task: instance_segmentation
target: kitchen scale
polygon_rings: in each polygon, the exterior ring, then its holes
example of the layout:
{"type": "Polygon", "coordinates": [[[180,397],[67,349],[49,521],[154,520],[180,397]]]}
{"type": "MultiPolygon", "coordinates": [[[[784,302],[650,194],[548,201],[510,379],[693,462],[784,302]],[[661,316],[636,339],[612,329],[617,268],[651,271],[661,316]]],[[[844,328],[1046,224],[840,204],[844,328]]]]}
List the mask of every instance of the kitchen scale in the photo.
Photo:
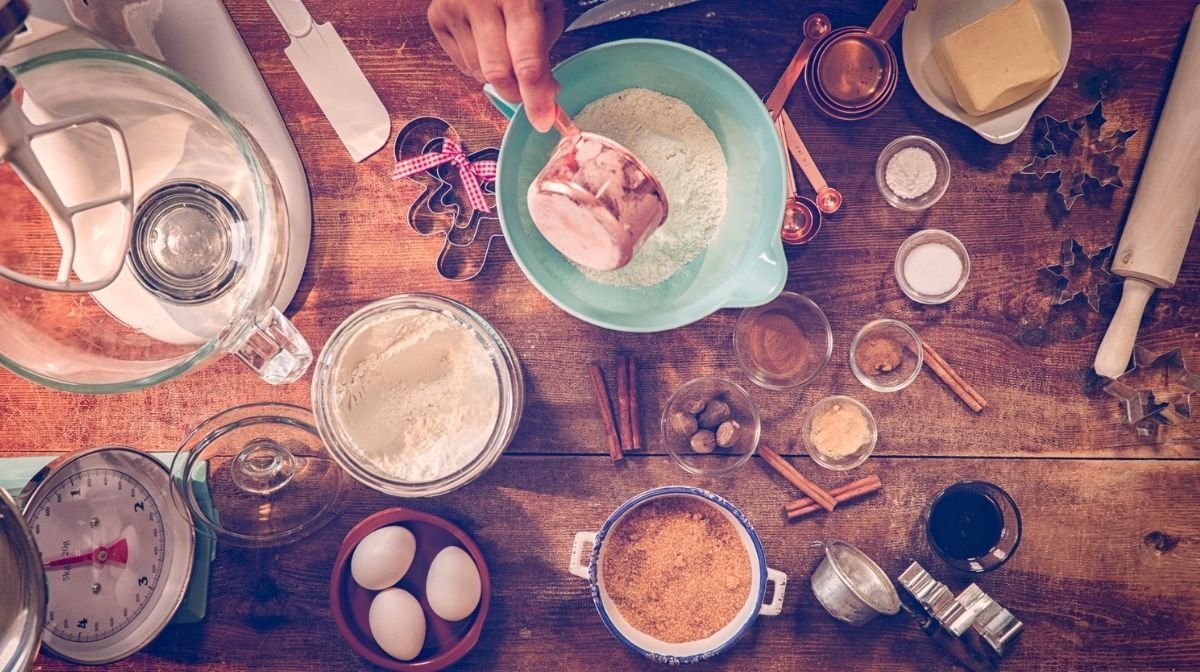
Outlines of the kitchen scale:
{"type": "Polygon", "coordinates": [[[40,643],[56,655],[74,663],[101,664],[121,659],[143,648],[177,615],[194,580],[194,565],[203,565],[199,580],[206,592],[208,555],[197,555],[197,536],[187,513],[172,505],[170,474],[160,459],[130,447],[99,447],[58,457],[36,472],[14,500],[0,488],[0,552],[0,577],[0,584],[24,612],[0,613],[0,630],[9,622],[17,624],[8,636],[18,649],[5,668],[6,652],[0,648],[0,668],[23,670],[32,664],[40,643]]]}
{"type": "Polygon", "coordinates": [[[318,530],[340,510],[349,479],[327,452],[308,408],[268,403],[234,407],[206,419],[189,432],[176,452],[151,454],[127,447],[93,448],[57,457],[0,458],[0,597],[0,672],[31,670],[40,645],[65,660],[85,664],[104,664],[130,656],[149,644],[169,623],[197,623],[205,616],[210,570],[218,539],[232,546],[260,548],[296,542],[318,530]],[[21,488],[14,501],[9,493],[21,488]]]}

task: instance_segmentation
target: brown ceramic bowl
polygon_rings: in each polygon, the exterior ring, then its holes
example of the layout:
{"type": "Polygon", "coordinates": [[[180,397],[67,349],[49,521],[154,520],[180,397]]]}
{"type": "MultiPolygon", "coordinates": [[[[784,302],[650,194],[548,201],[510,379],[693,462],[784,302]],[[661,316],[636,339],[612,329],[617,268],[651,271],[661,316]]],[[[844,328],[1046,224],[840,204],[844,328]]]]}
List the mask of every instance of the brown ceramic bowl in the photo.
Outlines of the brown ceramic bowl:
{"type": "Polygon", "coordinates": [[[332,613],[339,632],[355,652],[377,666],[399,672],[432,672],[446,668],[463,658],[478,642],[490,603],[490,576],[481,551],[471,538],[448,520],[426,513],[397,507],[380,511],[366,518],[349,531],[341,545],[332,570],[330,597],[332,613]],[[402,525],[412,532],[416,540],[416,554],[411,567],[397,586],[411,593],[421,604],[427,620],[426,642],[418,657],[411,661],[400,661],[386,654],[375,642],[370,632],[368,616],[371,601],[378,592],[362,588],[351,578],[350,561],[354,549],[369,533],[390,525],[402,525]],[[425,588],[427,574],[434,557],[447,546],[460,546],[474,560],[481,579],[481,601],[473,614],[462,621],[450,622],[435,615],[429,605],[425,588]]]}

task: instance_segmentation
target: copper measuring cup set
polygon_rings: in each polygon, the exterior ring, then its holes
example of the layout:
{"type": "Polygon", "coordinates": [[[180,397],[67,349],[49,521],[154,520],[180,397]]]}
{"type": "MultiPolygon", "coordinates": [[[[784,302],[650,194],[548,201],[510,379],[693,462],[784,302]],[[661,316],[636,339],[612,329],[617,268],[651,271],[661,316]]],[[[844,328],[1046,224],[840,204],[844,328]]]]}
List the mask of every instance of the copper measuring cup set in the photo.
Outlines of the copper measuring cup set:
{"type": "Polygon", "coordinates": [[[778,82],[765,101],[767,109],[791,158],[787,161],[788,199],[780,234],[785,243],[797,245],[809,242],[820,229],[823,214],[835,213],[842,204],[842,195],[825,181],[784,108],[784,104],[799,78],[803,75],[809,96],[818,110],[830,118],[841,121],[856,121],[873,115],[890,101],[898,83],[898,59],[888,42],[909,11],[916,7],[916,0],[890,0],[868,28],[846,27],[834,30],[827,16],[818,13],[808,16],[803,24],[804,39],[778,82]],[[799,165],[816,194],[816,200],[798,195],[791,160],[799,165]]]}

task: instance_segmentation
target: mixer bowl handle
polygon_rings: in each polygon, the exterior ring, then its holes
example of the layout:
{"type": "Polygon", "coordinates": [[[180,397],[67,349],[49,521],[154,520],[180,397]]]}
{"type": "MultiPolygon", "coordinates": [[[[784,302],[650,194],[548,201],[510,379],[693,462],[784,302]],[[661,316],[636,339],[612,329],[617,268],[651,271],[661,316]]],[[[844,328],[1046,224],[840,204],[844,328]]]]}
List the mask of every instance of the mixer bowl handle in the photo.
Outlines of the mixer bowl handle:
{"type": "Polygon", "coordinates": [[[284,384],[296,381],[306,373],[313,359],[312,350],[298,330],[277,308],[271,307],[254,322],[252,331],[244,342],[234,351],[237,356],[269,384],[284,384]]]}

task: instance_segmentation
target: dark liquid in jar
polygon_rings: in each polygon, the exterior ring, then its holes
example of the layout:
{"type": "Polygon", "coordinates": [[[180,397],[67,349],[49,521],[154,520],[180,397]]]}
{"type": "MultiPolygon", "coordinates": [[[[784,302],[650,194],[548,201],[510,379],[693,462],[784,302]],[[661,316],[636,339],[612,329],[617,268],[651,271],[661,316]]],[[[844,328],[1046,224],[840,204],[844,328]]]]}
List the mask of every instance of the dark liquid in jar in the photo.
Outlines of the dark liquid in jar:
{"type": "Polygon", "coordinates": [[[948,493],[939,499],[931,511],[928,526],[930,538],[940,551],[953,558],[967,560],[981,557],[997,546],[1003,530],[1002,514],[997,504],[985,494],[966,490],[948,493]]]}

